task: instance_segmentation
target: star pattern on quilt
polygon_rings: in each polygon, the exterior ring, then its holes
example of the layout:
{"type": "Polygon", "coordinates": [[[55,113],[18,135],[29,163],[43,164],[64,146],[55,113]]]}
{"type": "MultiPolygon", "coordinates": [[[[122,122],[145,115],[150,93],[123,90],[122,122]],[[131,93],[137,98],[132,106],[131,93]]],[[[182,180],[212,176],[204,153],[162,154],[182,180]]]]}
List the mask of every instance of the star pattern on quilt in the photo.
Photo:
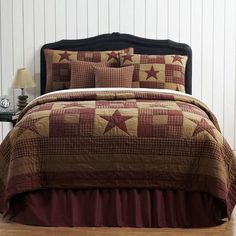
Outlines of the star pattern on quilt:
{"type": "Polygon", "coordinates": [[[157,73],[159,73],[159,71],[154,69],[153,64],[150,70],[146,70],[145,72],[147,73],[146,81],[147,80],[151,77],[155,77],[153,78],[158,79],[157,77],[157,73]]]}
{"type": "Polygon", "coordinates": [[[42,117],[36,118],[32,118],[30,114],[26,119],[23,120],[18,123],[17,123],[16,127],[19,127],[20,129],[19,133],[18,131],[18,136],[20,136],[25,130],[29,130],[38,134],[39,134],[38,131],[37,126],[36,128],[36,124],[41,118],[42,117]]]}
{"type": "Polygon", "coordinates": [[[59,53],[60,57],[59,62],[65,59],[66,60],[70,61],[69,57],[73,54],[67,52],[67,51],[62,52],[64,53],[59,53]]]}
{"type": "Polygon", "coordinates": [[[104,135],[106,133],[115,127],[117,127],[123,131],[128,134],[127,126],[126,126],[125,122],[133,117],[134,116],[122,116],[119,111],[120,110],[116,110],[112,115],[113,116],[99,116],[102,118],[107,121],[108,121],[107,125],[104,131],[104,135]]]}
{"type": "Polygon", "coordinates": [[[109,53],[107,53],[108,57],[107,61],[111,60],[112,59],[118,60],[118,53],[117,53],[113,51],[109,53]]]}
{"type": "Polygon", "coordinates": [[[191,119],[191,121],[195,123],[196,125],[197,123],[197,125],[194,131],[192,136],[194,136],[204,131],[207,131],[215,140],[215,136],[213,130],[214,128],[215,130],[215,127],[208,124],[208,123],[203,117],[200,121],[191,119]]]}
{"type": "Polygon", "coordinates": [[[177,61],[181,63],[182,65],[182,61],[183,57],[176,55],[172,56],[173,59],[172,62],[173,63],[177,61]]]}
{"type": "Polygon", "coordinates": [[[125,61],[129,61],[132,62],[132,57],[135,55],[127,54],[122,56],[123,60],[123,63],[125,63],[125,61]]]}

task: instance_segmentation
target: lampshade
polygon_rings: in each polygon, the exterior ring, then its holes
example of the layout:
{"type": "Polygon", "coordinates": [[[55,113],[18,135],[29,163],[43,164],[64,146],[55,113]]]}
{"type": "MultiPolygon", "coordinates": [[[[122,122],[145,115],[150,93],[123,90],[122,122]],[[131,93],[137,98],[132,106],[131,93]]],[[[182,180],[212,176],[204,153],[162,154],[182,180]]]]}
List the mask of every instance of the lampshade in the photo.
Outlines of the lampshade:
{"type": "Polygon", "coordinates": [[[36,85],[33,79],[32,78],[32,77],[26,68],[20,68],[19,70],[18,68],[16,75],[12,84],[12,88],[31,88],[36,86],[36,85]]]}

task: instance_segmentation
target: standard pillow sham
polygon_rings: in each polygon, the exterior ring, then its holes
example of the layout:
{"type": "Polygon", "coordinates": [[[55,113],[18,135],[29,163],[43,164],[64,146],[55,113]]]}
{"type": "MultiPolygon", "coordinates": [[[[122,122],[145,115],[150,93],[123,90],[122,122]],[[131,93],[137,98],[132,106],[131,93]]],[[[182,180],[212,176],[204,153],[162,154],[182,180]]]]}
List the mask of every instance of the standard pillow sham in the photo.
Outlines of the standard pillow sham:
{"type": "Polygon", "coordinates": [[[99,67],[105,67],[106,65],[105,63],[101,63],[82,61],[74,61],[72,62],[71,63],[71,75],[70,88],[95,88],[95,81],[94,66],[99,67]]]}
{"type": "Polygon", "coordinates": [[[46,63],[46,70],[47,74],[46,83],[45,93],[58,90],[66,89],[70,87],[70,62],[72,61],[76,61],[77,59],[77,53],[79,52],[73,51],[63,51],[59,50],[45,49],[44,51],[46,63]]]}
{"type": "Polygon", "coordinates": [[[116,87],[122,87],[131,88],[133,75],[134,67],[133,65],[129,66],[128,66],[120,68],[104,67],[100,67],[94,66],[95,80],[96,88],[104,88],[109,87],[107,88],[116,87]]]}
{"type": "Polygon", "coordinates": [[[132,86],[134,88],[150,88],[169,89],[178,91],[185,92],[185,71],[187,60],[187,56],[177,55],[153,55],[131,54],[120,54],[120,66],[134,65],[135,66],[134,70],[132,86]]]}
{"type": "Polygon", "coordinates": [[[103,62],[112,66],[119,66],[120,62],[119,61],[119,53],[125,53],[129,54],[133,53],[133,48],[129,48],[125,49],[112,51],[93,52],[87,51],[67,51],[47,49],[44,50],[46,62],[47,79],[45,93],[49,92],[63,89],[67,89],[70,87],[71,69],[71,61],[76,61],[80,60],[80,61],[103,62]]]}

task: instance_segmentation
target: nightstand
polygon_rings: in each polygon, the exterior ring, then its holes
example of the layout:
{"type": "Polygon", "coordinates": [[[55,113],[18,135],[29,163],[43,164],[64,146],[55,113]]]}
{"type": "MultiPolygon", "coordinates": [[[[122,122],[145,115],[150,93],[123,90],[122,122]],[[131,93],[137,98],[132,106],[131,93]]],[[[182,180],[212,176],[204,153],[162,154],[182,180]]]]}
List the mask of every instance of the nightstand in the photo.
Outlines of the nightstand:
{"type": "Polygon", "coordinates": [[[10,122],[14,125],[12,126],[15,126],[17,120],[20,114],[20,111],[16,111],[18,112],[0,112],[0,122],[10,122]]]}

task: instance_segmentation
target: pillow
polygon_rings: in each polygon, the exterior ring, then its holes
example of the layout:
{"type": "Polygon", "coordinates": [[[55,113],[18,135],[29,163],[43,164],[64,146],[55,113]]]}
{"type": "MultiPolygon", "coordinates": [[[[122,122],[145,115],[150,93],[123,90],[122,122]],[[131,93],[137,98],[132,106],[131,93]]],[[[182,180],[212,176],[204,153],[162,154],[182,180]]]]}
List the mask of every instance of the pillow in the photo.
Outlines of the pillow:
{"type": "Polygon", "coordinates": [[[126,48],[128,49],[124,49],[115,51],[106,51],[102,52],[92,51],[79,51],[78,54],[78,60],[82,61],[99,62],[106,62],[106,64],[110,66],[119,67],[120,64],[119,59],[119,54],[122,53],[132,54],[134,53],[134,49],[132,48],[126,48]]]}
{"type": "Polygon", "coordinates": [[[46,88],[45,92],[49,92],[57,90],[66,89],[70,88],[70,79],[71,69],[70,65],[71,61],[75,61],[79,60],[97,62],[104,62],[109,65],[118,66],[119,64],[119,53],[129,53],[127,54],[133,53],[133,48],[129,48],[116,51],[90,52],[88,51],[83,52],[81,51],[67,51],[47,49],[44,50],[46,62],[47,79],[46,84],[46,88]]]}
{"type": "Polygon", "coordinates": [[[49,92],[64,89],[69,88],[70,84],[70,62],[72,61],[76,61],[77,59],[77,53],[79,52],[73,51],[65,51],[57,50],[45,49],[44,51],[46,63],[46,74],[47,72],[46,86],[45,93],[49,92]]]}
{"type": "Polygon", "coordinates": [[[120,54],[120,66],[134,65],[135,67],[133,77],[132,87],[137,88],[151,88],[170,89],[185,92],[185,71],[187,60],[187,56],[175,55],[152,55],[130,54],[120,54]]]}
{"type": "Polygon", "coordinates": [[[107,65],[104,63],[89,62],[83,61],[72,61],[71,64],[71,75],[70,88],[95,88],[95,82],[94,67],[92,66],[103,67],[107,65]]]}
{"type": "Polygon", "coordinates": [[[96,88],[105,87],[124,87],[131,88],[132,82],[133,73],[134,69],[134,66],[128,66],[120,68],[104,67],[100,67],[94,66],[95,80],[96,88]]]}

